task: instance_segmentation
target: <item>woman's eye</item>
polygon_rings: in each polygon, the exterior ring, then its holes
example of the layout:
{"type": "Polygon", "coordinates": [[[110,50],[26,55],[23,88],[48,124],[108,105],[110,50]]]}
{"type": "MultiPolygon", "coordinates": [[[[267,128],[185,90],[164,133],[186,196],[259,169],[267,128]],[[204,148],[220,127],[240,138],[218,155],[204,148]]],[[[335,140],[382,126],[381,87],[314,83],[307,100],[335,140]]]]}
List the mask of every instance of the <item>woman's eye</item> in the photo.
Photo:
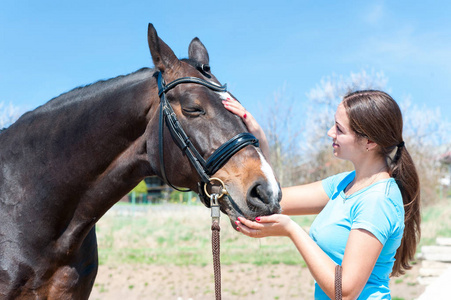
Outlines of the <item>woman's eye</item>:
{"type": "Polygon", "coordinates": [[[342,133],[342,131],[337,125],[336,127],[337,131],[341,133],[342,133]]]}

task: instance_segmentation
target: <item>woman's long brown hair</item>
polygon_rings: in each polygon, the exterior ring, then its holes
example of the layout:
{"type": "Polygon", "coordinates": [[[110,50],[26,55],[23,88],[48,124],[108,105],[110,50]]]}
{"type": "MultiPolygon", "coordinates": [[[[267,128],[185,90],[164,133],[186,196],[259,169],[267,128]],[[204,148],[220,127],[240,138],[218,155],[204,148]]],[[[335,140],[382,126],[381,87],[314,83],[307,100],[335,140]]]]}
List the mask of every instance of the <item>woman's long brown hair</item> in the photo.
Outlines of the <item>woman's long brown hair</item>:
{"type": "Polygon", "coordinates": [[[404,274],[406,270],[411,269],[410,262],[413,260],[421,234],[420,221],[421,223],[420,208],[420,187],[419,178],[415,166],[411,157],[404,144],[402,133],[403,127],[403,123],[401,111],[397,103],[385,92],[373,90],[364,90],[351,93],[344,97],[343,103],[350,121],[350,125],[352,129],[358,136],[366,138],[378,144],[381,153],[386,159],[390,176],[394,178],[400,188],[403,200],[405,213],[405,227],[401,244],[396,253],[395,260],[391,276],[398,276],[404,274]],[[391,154],[395,151],[394,156],[391,154]]]}

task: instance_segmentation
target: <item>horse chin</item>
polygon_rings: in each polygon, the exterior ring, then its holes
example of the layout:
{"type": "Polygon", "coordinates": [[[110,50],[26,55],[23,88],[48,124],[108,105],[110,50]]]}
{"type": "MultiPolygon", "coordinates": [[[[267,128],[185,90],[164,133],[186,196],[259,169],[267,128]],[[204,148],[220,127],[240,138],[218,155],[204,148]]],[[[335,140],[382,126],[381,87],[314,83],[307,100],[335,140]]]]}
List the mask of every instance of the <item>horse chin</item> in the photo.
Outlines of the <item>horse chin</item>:
{"type": "Polygon", "coordinates": [[[230,196],[225,195],[220,203],[221,211],[229,217],[232,226],[236,231],[237,227],[236,222],[240,216],[249,220],[255,220],[256,217],[274,214],[281,213],[281,208],[279,204],[272,206],[267,206],[262,210],[253,210],[249,208],[245,200],[239,201],[240,205],[230,196]]]}

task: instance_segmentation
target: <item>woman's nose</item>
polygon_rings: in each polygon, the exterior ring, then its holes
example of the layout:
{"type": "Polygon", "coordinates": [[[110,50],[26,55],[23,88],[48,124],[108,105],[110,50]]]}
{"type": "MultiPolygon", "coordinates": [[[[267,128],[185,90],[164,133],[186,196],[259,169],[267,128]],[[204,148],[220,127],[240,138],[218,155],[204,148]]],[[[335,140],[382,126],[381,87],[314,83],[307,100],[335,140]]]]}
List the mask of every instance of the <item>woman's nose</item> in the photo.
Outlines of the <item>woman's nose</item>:
{"type": "Polygon", "coordinates": [[[332,126],[327,133],[328,136],[332,138],[335,138],[336,136],[336,131],[334,126],[332,126]]]}

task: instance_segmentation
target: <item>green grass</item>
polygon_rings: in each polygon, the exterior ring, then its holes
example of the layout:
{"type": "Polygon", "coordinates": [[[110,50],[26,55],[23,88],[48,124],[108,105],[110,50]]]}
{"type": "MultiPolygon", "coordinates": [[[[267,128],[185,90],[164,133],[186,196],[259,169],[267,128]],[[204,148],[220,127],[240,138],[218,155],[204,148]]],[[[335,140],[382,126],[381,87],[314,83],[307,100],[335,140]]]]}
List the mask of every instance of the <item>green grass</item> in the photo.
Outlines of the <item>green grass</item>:
{"type": "Polygon", "coordinates": [[[448,197],[434,204],[429,206],[422,209],[422,222],[421,226],[422,230],[422,235],[419,247],[426,245],[435,245],[437,237],[451,237],[451,197],[448,197]]]}
{"type": "MultiPolygon", "coordinates": [[[[97,224],[97,232],[99,248],[99,258],[100,264],[112,265],[125,263],[130,264],[171,264],[180,266],[193,265],[204,266],[210,264],[212,260],[211,247],[211,224],[210,211],[203,206],[193,207],[187,207],[187,212],[179,209],[175,211],[161,209],[162,206],[150,206],[150,210],[143,215],[127,216],[120,216],[112,214],[105,215],[97,224]]],[[[257,265],[284,264],[305,266],[304,262],[294,246],[288,238],[276,238],[252,239],[237,232],[231,227],[228,217],[221,215],[221,263],[225,265],[239,263],[249,263],[257,265]]],[[[293,219],[303,226],[309,226],[314,218],[310,217],[296,217],[293,219]]]]}
{"type": "MultiPolygon", "coordinates": [[[[109,213],[98,222],[97,229],[100,264],[116,265],[123,264],[150,264],[187,266],[191,265],[204,266],[212,263],[211,244],[211,221],[209,209],[202,206],[181,205],[174,206],[150,205],[148,213],[131,216],[122,216],[109,213]]],[[[276,264],[299,265],[305,267],[305,263],[289,239],[280,237],[259,239],[252,239],[241,234],[232,229],[228,217],[221,214],[221,263],[227,265],[233,264],[250,263],[258,266],[276,264]]],[[[418,249],[422,246],[434,244],[437,236],[451,237],[451,198],[447,198],[422,210],[422,237],[418,249]]],[[[315,220],[313,216],[292,218],[305,229],[315,220]]],[[[121,203],[120,206],[131,209],[131,205],[121,203]]]]}

